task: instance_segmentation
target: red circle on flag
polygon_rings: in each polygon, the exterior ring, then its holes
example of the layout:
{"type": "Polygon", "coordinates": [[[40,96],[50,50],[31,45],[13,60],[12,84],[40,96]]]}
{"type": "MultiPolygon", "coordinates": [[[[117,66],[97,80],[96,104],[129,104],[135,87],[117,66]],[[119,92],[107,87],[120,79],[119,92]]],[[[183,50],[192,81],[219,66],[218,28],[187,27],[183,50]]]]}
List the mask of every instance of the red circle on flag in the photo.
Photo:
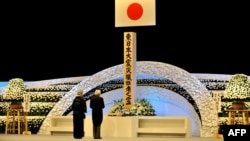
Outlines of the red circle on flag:
{"type": "Polygon", "coordinates": [[[133,20],[137,20],[141,18],[143,13],[143,9],[141,5],[137,3],[133,3],[129,5],[127,9],[127,14],[129,18],[133,20]]]}

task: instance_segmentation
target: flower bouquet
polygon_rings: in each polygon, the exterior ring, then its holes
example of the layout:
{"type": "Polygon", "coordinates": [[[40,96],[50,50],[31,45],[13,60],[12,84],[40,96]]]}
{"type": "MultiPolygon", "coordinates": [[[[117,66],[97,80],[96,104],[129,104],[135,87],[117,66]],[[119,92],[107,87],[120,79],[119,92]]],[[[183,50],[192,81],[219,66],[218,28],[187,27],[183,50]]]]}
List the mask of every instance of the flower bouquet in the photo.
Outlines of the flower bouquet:
{"type": "Polygon", "coordinates": [[[123,99],[119,99],[121,100],[114,101],[114,103],[112,107],[111,108],[110,114],[111,113],[120,113],[124,116],[155,116],[155,109],[154,111],[153,107],[150,102],[146,99],[137,99],[136,98],[135,103],[131,109],[128,109],[130,110],[124,108],[123,99]]]}

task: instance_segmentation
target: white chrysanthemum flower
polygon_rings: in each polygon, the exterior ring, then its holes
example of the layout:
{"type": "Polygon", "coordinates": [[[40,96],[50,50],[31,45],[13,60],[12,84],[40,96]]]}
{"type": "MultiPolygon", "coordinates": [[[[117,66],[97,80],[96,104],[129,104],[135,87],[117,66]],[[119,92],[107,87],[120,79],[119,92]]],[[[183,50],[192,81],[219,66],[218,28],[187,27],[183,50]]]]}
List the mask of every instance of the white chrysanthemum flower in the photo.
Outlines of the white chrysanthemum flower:
{"type": "Polygon", "coordinates": [[[245,99],[250,98],[250,81],[248,80],[248,76],[244,74],[234,74],[236,75],[232,75],[232,76],[228,83],[224,92],[223,98],[231,100],[240,101],[244,100],[245,99]]]}

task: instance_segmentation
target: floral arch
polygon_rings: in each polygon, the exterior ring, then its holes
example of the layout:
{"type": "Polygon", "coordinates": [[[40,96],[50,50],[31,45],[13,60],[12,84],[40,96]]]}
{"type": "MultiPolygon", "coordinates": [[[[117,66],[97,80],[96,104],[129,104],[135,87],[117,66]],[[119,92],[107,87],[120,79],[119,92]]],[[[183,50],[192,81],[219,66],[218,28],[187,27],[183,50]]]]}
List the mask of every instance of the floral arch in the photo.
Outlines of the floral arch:
{"type": "MultiPolygon", "coordinates": [[[[136,74],[144,74],[155,75],[164,78],[168,79],[176,83],[185,89],[196,102],[200,112],[201,117],[200,126],[200,137],[209,137],[216,133],[217,129],[217,114],[215,109],[214,102],[209,92],[201,82],[195,77],[186,71],[182,69],[172,65],[160,62],[146,61],[138,61],[136,64],[136,74]]],[[[121,65],[114,66],[101,71],[83,80],[64,96],[54,107],[47,116],[42,125],[40,129],[39,134],[48,133],[47,127],[49,126],[50,120],[49,116],[56,115],[62,115],[66,109],[70,106],[74,98],[76,91],[79,87],[83,89],[87,92],[100,85],[110,80],[124,76],[123,75],[123,64],[119,64],[121,65]]]]}

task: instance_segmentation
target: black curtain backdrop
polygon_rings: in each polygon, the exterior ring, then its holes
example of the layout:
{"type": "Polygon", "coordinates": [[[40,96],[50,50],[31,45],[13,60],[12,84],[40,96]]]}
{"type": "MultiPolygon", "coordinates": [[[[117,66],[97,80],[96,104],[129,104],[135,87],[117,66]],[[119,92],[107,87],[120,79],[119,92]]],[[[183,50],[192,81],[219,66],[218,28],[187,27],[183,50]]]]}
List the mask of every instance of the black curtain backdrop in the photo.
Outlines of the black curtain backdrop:
{"type": "Polygon", "coordinates": [[[29,3],[30,5],[22,3],[13,3],[5,4],[2,16],[1,25],[1,52],[0,81],[7,81],[14,77],[21,77],[26,81],[30,81],[70,77],[91,75],[107,68],[123,63],[123,33],[129,31],[137,32],[137,61],[158,61],[174,65],[184,69],[191,73],[202,73],[225,74],[244,73],[250,76],[249,57],[249,39],[247,36],[249,33],[249,25],[248,16],[243,3],[240,7],[235,3],[172,3],[160,0],[156,0],[156,26],[114,28],[114,0],[106,1],[85,1],[82,3],[29,3]]]}

